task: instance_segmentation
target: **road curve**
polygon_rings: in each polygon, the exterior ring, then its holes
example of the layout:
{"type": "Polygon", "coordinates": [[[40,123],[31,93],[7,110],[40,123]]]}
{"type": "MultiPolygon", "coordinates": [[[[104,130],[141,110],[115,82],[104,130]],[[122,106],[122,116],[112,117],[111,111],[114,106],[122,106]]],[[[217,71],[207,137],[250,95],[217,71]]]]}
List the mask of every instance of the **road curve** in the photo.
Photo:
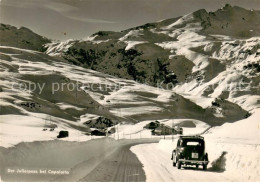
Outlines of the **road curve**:
{"type": "Polygon", "coordinates": [[[145,173],[143,169],[143,166],[136,156],[135,154],[130,151],[130,147],[134,146],[135,145],[146,143],[152,143],[157,142],[154,140],[132,140],[134,141],[129,141],[124,144],[124,143],[113,153],[104,160],[93,170],[86,176],[82,179],[79,181],[87,181],[91,182],[96,181],[125,181],[123,182],[133,181],[137,182],[146,181],[146,178],[145,173]]]}

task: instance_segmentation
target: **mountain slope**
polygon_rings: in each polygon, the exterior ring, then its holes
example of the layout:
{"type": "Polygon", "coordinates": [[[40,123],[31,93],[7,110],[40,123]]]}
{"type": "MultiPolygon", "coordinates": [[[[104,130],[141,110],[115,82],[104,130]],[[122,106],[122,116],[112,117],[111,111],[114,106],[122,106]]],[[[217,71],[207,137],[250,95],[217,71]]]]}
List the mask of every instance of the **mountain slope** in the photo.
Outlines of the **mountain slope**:
{"type": "Polygon", "coordinates": [[[259,88],[260,80],[260,40],[259,42],[260,30],[259,24],[260,18],[260,11],[256,10],[248,10],[235,6],[226,5],[226,6],[214,12],[208,12],[202,9],[184,16],[180,17],[147,24],[119,32],[101,31],[84,40],[71,40],[64,42],[47,44],[47,54],[61,57],[74,64],[78,65],[122,78],[130,79],[153,86],[162,87],[167,89],[171,89],[180,94],[185,95],[204,108],[212,106],[211,101],[218,98],[237,104],[246,110],[250,111],[260,106],[260,92],[259,88]],[[203,97],[206,102],[202,103],[194,97],[200,98],[203,97]],[[250,102],[245,99],[249,98],[250,102]]]}
{"type": "Polygon", "coordinates": [[[215,111],[214,107],[204,109],[187,99],[169,90],[165,90],[161,88],[156,88],[131,81],[120,79],[100,73],[91,71],[80,67],[71,65],[41,53],[32,51],[9,47],[0,47],[0,51],[3,56],[1,60],[1,91],[2,99],[1,114],[12,114],[41,113],[72,121],[80,121],[80,118],[87,113],[107,117],[117,122],[118,120],[132,122],[140,121],[150,119],[181,118],[192,118],[202,120],[211,125],[219,125],[226,121],[234,121],[245,116],[247,112],[233,104],[226,101],[222,101],[223,105],[229,105],[225,108],[226,114],[221,118],[214,116],[215,111]],[[228,108],[233,105],[234,112],[228,108]],[[119,117],[125,117],[120,119],[119,117]]]}
{"type": "Polygon", "coordinates": [[[19,28],[19,29],[13,26],[0,23],[0,45],[3,46],[11,46],[26,49],[45,52],[44,51],[46,50],[43,45],[51,42],[50,40],[39,35],[33,32],[29,29],[24,27],[19,28]]]}

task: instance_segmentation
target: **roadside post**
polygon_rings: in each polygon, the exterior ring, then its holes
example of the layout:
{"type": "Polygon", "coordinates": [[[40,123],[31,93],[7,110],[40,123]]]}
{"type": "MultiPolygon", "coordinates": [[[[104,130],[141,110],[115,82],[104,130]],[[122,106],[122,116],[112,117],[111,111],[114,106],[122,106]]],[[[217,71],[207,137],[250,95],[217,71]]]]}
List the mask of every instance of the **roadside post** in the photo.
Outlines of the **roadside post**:
{"type": "Polygon", "coordinates": [[[165,124],[164,127],[164,141],[165,139],[165,132],[166,128],[165,130],[165,124]]]}

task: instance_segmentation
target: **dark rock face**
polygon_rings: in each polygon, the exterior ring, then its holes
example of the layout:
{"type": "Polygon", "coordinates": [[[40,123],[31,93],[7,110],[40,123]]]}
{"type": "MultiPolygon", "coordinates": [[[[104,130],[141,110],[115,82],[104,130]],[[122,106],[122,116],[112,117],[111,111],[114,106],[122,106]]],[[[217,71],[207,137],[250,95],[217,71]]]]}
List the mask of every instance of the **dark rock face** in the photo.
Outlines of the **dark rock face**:
{"type": "Polygon", "coordinates": [[[115,76],[122,78],[131,79],[143,83],[147,83],[154,86],[158,82],[163,82],[164,84],[171,83],[175,84],[179,82],[177,76],[178,75],[173,74],[173,70],[177,70],[179,68],[171,69],[169,68],[170,64],[168,59],[169,51],[164,50],[158,46],[151,44],[146,44],[140,45],[140,49],[133,49],[125,50],[126,45],[123,43],[116,43],[114,39],[105,43],[100,43],[99,46],[86,42],[81,43],[77,43],[70,47],[66,53],[62,56],[67,60],[72,63],[78,65],[115,76]],[[154,51],[158,52],[158,56],[154,55],[147,55],[148,51],[154,52],[154,51]]]}
{"type": "Polygon", "coordinates": [[[105,129],[114,125],[114,123],[112,122],[113,121],[105,117],[99,116],[101,117],[99,117],[95,119],[93,119],[84,123],[86,125],[91,128],[104,129],[105,129]]]}
{"type": "Polygon", "coordinates": [[[251,70],[254,72],[260,72],[260,64],[258,63],[250,63],[242,68],[246,69],[251,70]]]}
{"type": "Polygon", "coordinates": [[[151,130],[155,129],[160,126],[160,122],[158,121],[154,121],[156,122],[151,122],[145,126],[143,127],[147,129],[153,129],[151,130]]]}

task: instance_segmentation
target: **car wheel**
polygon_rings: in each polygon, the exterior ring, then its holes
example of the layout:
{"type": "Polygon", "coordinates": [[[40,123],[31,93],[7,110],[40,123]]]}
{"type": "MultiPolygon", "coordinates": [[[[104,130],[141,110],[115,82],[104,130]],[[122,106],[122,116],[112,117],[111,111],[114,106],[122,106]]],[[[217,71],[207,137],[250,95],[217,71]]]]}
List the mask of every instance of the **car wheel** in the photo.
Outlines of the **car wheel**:
{"type": "Polygon", "coordinates": [[[173,161],[173,166],[176,167],[176,163],[174,162],[173,161]]]}
{"type": "Polygon", "coordinates": [[[205,164],[203,164],[203,170],[207,170],[207,165],[205,164]]]}
{"type": "Polygon", "coordinates": [[[179,160],[177,163],[177,168],[180,169],[181,169],[181,166],[182,164],[179,160]]]}
{"type": "Polygon", "coordinates": [[[204,157],[204,160],[207,161],[208,161],[208,154],[206,153],[204,157]]]}

